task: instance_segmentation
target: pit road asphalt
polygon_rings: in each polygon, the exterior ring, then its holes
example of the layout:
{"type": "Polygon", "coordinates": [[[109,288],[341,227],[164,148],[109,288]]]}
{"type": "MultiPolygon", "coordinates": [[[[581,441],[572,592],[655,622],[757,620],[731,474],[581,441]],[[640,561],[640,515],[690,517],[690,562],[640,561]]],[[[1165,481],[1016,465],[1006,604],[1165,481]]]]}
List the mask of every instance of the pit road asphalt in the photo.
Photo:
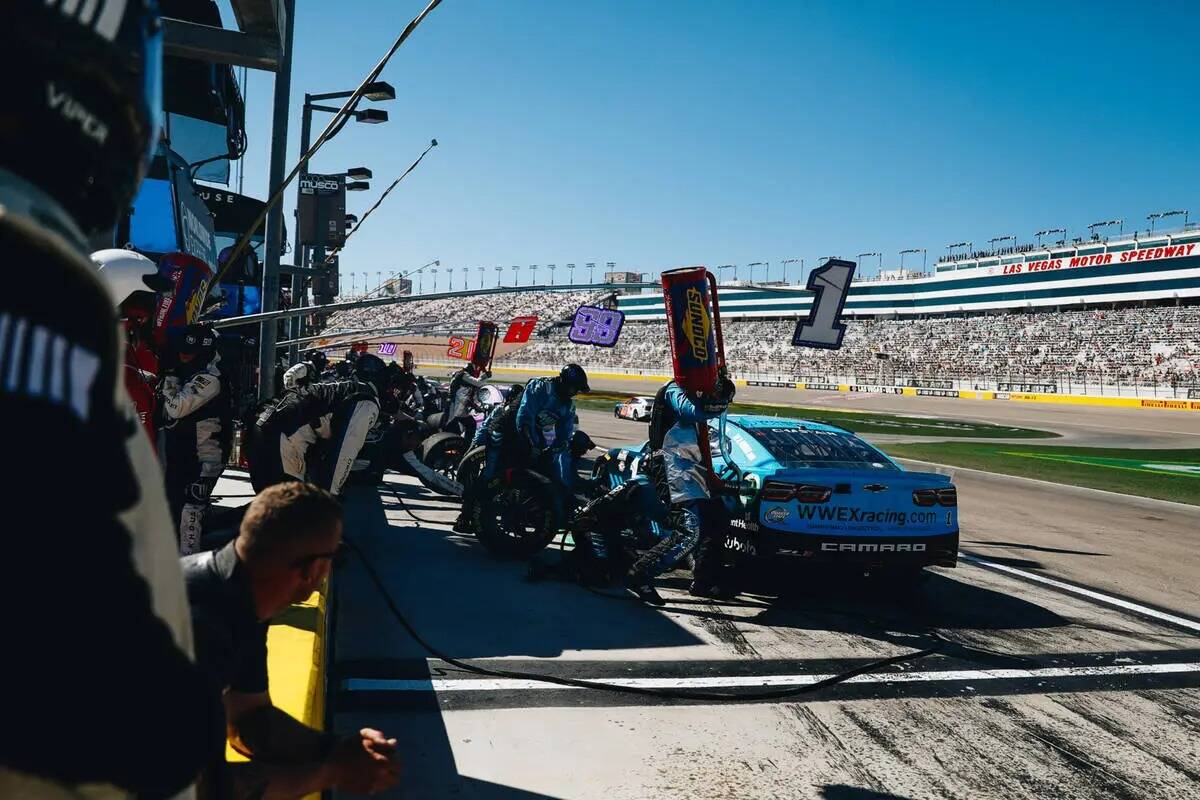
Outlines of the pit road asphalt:
{"type": "MultiPolygon", "coordinates": [[[[394,797],[533,798],[1098,798],[1191,798],[1200,795],[1200,559],[1196,555],[1200,509],[957,469],[964,559],[957,569],[936,569],[920,587],[901,588],[784,565],[755,577],[736,601],[716,604],[687,596],[685,572],[661,579],[668,607],[654,610],[557,581],[527,582],[524,565],[490,558],[472,539],[448,531],[457,507],[394,475],[381,490],[356,486],[348,492],[346,529],[366,551],[404,612],[428,639],[450,654],[519,671],[731,691],[769,678],[789,685],[941,641],[941,653],[798,701],[716,705],[680,702],[478,677],[428,658],[389,616],[357,563],[348,562],[337,577],[330,706],[338,730],[369,724],[399,738],[407,773],[394,797]]],[[[1199,446],[1200,414],[895,397],[841,397],[791,391],[787,397],[803,404],[955,417],[1055,430],[1079,444],[1115,446],[1199,446]]],[[[583,410],[580,423],[602,448],[642,440],[646,426],[583,410]]],[[[775,392],[750,387],[739,397],[776,403],[775,392]]],[[[650,391],[620,382],[622,392],[650,391]]]]}

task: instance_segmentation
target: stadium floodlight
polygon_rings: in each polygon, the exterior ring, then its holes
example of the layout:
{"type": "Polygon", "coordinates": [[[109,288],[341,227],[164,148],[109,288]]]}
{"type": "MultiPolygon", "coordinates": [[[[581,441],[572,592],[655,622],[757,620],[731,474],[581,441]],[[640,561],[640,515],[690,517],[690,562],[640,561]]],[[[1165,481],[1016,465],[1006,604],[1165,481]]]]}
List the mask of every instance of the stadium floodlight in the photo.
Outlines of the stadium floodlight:
{"type": "Polygon", "coordinates": [[[1087,225],[1092,241],[1098,240],[1098,236],[1095,232],[1096,227],[1097,228],[1105,227],[1115,225],[1119,225],[1119,236],[1123,234],[1123,227],[1124,219],[1120,219],[1116,220],[1100,221],[1087,225]]]}
{"type": "Polygon", "coordinates": [[[785,284],[787,283],[786,278],[786,274],[788,265],[798,263],[801,265],[801,285],[803,282],[803,275],[805,267],[803,258],[790,258],[782,260],[783,272],[783,280],[785,284]]]}
{"type": "Polygon", "coordinates": [[[478,271],[480,275],[480,287],[481,291],[484,287],[484,282],[485,266],[479,266],[478,271]]]}
{"type": "Polygon", "coordinates": [[[389,118],[387,111],[380,109],[364,109],[355,111],[354,115],[357,122],[367,124],[379,124],[387,122],[389,118]]]}
{"type": "Polygon", "coordinates": [[[574,286],[574,271],[577,265],[573,263],[568,263],[566,266],[569,272],[570,280],[570,285],[574,286]]]}
{"type": "Polygon", "coordinates": [[[995,237],[988,240],[988,244],[992,246],[992,252],[998,252],[999,249],[996,245],[1001,242],[1008,241],[1012,241],[1015,248],[1017,240],[1015,235],[1004,235],[1006,236],[995,237]]]}
{"type": "Polygon", "coordinates": [[[1066,233],[1066,228],[1055,228],[1053,229],[1046,229],[1036,232],[1035,234],[1039,248],[1042,247],[1042,237],[1051,234],[1062,234],[1063,238],[1064,239],[1059,241],[1065,241],[1066,233]]]}
{"type": "Polygon", "coordinates": [[[531,281],[530,286],[536,285],[536,272],[538,265],[534,264],[529,266],[531,273],[531,281]]]}
{"type": "Polygon", "coordinates": [[[750,274],[750,282],[753,283],[754,281],[754,267],[759,266],[765,266],[767,262],[752,262],[747,264],[750,274]]]}
{"type": "Polygon", "coordinates": [[[368,83],[364,90],[362,96],[369,100],[377,102],[381,101],[394,100],[396,96],[394,87],[389,83],[382,81],[368,83]]]}
{"type": "Polygon", "coordinates": [[[946,245],[946,249],[949,251],[949,256],[952,260],[954,257],[954,250],[958,248],[965,248],[965,252],[962,257],[968,257],[973,250],[973,243],[968,241],[962,241],[964,242],[953,243],[946,245]]]}
{"type": "Polygon", "coordinates": [[[373,176],[372,170],[366,167],[352,167],[345,172],[345,177],[352,181],[369,181],[373,176]]]}
{"type": "Polygon", "coordinates": [[[882,255],[878,252],[865,252],[857,255],[856,258],[861,261],[865,257],[878,257],[877,269],[880,273],[882,270],[882,255]]]}
{"type": "Polygon", "coordinates": [[[503,267],[501,266],[496,266],[495,270],[497,274],[497,283],[496,285],[498,289],[501,283],[503,267]]]}
{"type": "Polygon", "coordinates": [[[594,283],[594,271],[596,264],[593,262],[587,262],[585,265],[588,270],[589,274],[589,278],[588,280],[589,284],[594,283]]]}
{"type": "Polygon", "coordinates": [[[345,187],[346,191],[367,191],[370,187],[370,183],[367,181],[351,181],[346,183],[345,187]]]}
{"type": "Polygon", "coordinates": [[[822,266],[829,261],[834,260],[839,260],[842,258],[836,254],[831,256],[824,256],[820,257],[819,261],[822,266]]]}
{"type": "Polygon", "coordinates": [[[547,266],[550,271],[551,277],[551,286],[555,285],[555,280],[554,276],[556,265],[554,264],[548,264],[547,266]]]}
{"type": "Polygon", "coordinates": [[[1156,220],[1174,216],[1184,216],[1184,228],[1187,229],[1189,211],[1184,209],[1179,210],[1175,210],[1156,212],[1150,214],[1146,217],[1151,223],[1150,233],[1154,231],[1154,227],[1156,220]]]}
{"type": "Polygon", "coordinates": [[[922,271],[925,271],[927,263],[927,253],[925,248],[911,248],[909,249],[901,250],[899,253],[901,259],[900,266],[902,271],[904,268],[904,256],[907,254],[914,254],[918,252],[922,253],[923,257],[923,264],[922,271]]]}

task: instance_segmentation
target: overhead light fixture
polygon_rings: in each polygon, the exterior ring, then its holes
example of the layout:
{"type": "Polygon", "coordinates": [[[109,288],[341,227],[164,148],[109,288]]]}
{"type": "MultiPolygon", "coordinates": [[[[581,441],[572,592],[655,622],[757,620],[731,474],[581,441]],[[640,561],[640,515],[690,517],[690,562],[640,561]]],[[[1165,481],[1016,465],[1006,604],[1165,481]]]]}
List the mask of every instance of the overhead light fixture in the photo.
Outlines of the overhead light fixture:
{"type": "Polygon", "coordinates": [[[351,181],[346,184],[346,191],[364,191],[370,188],[369,182],[365,181],[351,181]]]}
{"type": "Polygon", "coordinates": [[[363,93],[363,97],[376,102],[381,101],[394,100],[396,96],[394,87],[391,84],[381,81],[370,83],[366,86],[363,93]]]}
{"type": "Polygon", "coordinates": [[[373,173],[369,168],[363,167],[354,167],[347,170],[345,174],[347,178],[354,181],[369,180],[373,177],[373,173]]]}
{"type": "Polygon", "coordinates": [[[383,123],[388,121],[388,115],[386,111],[381,109],[363,109],[355,112],[355,118],[359,123],[376,124],[383,123]]]}

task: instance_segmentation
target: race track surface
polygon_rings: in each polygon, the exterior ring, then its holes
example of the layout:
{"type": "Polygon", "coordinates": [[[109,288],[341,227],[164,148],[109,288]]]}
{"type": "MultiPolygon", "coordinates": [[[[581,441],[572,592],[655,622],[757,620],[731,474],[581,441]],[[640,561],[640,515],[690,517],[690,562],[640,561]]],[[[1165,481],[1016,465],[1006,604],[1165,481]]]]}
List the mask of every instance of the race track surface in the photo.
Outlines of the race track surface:
{"type": "MultiPolygon", "coordinates": [[[[513,670],[733,693],[768,680],[794,686],[877,659],[937,645],[939,653],[796,700],[730,704],[670,700],[480,677],[433,660],[391,618],[357,562],[346,563],[337,579],[331,705],[338,730],[371,724],[400,739],[407,775],[394,797],[535,798],[1085,798],[1192,798],[1200,795],[1200,562],[1196,555],[1200,509],[957,469],[964,559],[956,570],[935,569],[919,588],[899,588],[846,576],[816,574],[789,565],[757,575],[735,602],[713,603],[688,597],[686,572],[664,578],[669,604],[661,611],[557,581],[527,582],[524,565],[490,558],[472,539],[448,531],[457,507],[394,475],[385,489],[352,488],[348,494],[346,531],[368,555],[404,613],[424,636],[447,654],[513,670]]],[[[856,395],[841,405],[1043,427],[1097,445],[1198,446],[1200,415],[856,395]]],[[[580,424],[603,447],[641,440],[647,426],[584,410],[580,424]]],[[[797,402],[818,404],[821,393],[809,393],[797,402]]]]}

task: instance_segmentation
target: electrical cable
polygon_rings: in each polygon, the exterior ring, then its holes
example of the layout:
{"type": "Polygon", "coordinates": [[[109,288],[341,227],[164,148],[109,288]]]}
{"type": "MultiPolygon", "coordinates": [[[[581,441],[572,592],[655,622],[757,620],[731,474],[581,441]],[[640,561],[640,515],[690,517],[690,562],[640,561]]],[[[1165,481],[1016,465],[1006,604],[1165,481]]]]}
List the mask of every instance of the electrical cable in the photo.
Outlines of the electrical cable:
{"type": "Polygon", "coordinates": [[[286,189],[297,176],[304,165],[309,162],[320,149],[354,112],[368,85],[377,79],[391,58],[423,20],[440,4],[442,0],[430,0],[427,6],[414,18],[410,21],[385,54],[354,91],[339,110],[332,117],[326,127],[280,183],[274,188],[255,219],[237,241],[225,265],[210,281],[210,285],[218,285],[226,272],[238,259],[248,246],[251,237],[264,222],[270,210],[281,200],[286,189]]]}
{"type": "Polygon", "coordinates": [[[419,165],[427,153],[438,145],[437,140],[433,139],[431,143],[411,165],[398,177],[392,183],[380,196],[372,206],[366,211],[361,219],[355,224],[353,229],[347,234],[342,244],[330,252],[323,263],[317,266],[317,268],[329,265],[340,253],[354,234],[361,229],[369,216],[376,210],[399,183],[419,165]]]}
{"type": "MultiPolygon", "coordinates": [[[[356,556],[393,617],[417,644],[430,655],[465,672],[491,677],[514,680],[530,680],[573,688],[578,688],[667,699],[712,702],[748,702],[778,700],[814,693],[845,682],[855,677],[899,664],[917,660],[938,652],[942,645],[941,640],[934,646],[873,661],[809,684],[779,689],[740,693],[715,692],[643,687],[527,672],[489,668],[448,656],[426,640],[404,615],[365,554],[349,537],[344,537],[343,542],[356,556]]],[[[401,501],[401,507],[412,516],[401,501]]]]}

